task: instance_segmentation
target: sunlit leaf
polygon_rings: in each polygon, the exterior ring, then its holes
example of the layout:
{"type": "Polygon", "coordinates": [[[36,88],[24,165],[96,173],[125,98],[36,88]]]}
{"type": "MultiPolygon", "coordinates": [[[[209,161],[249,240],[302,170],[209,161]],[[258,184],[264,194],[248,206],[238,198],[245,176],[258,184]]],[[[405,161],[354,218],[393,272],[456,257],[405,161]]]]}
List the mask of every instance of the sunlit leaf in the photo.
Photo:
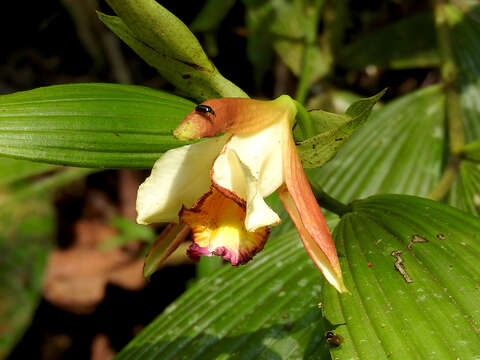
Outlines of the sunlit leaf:
{"type": "Polygon", "coordinates": [[[149,168],[160,157],[161,153],[184,144],[174,138],[171,134],[180,121],[194,107],[194,103],[174,95],[137,86],[101,84],[72,84],[47,87],[8,95],[0,96],[0,155],[58,164],[88,167],[125,168],[149,168]]]}
{"type": "Polygon", "coordinates": [[[332,348],[332,357],[342,359],[356,357],[360,359],[415,358],[458,359],[472,359],[480,354],[480,336],[478,329],[480,322],[480,299],[478,295],[480,280],[480,219],[433,201],[402,195],[375,196],[353,204],[353,212],[344,216],[335,230],[334,236],[338,249],[347,287],[352,295],[339,295],[326,286],[323,300],[325,316],[333,331],[345,339],[339,348],[332,348]]]}
{"type": "Polygon", "coordinates": [[[352,135],[348,142],[340,148],[335,158],[317,171],[309,171],[310,179],[336,197],[347,202],[363,196],[390,192],[417,195],[427,195],[441,176],[444,147],[444,97],[440,86],[432,86],[415,92],[395,100],[372,113],[367,123],[352,135]]]}
{"type": "Polygon", "coordinates": [[[345,143],[355,130],[365,123],[373,107],[385,92],[385,90],[376,95],[366,99],[358,100],[349,107],[344,115],[338,115],[320,110],[311,110],[310,114],[315,127],[319,134],[306,140],[301,142],[297,147],[304,167],[309,168],[322,166],[334,156],[339,148],[345,143]]]}

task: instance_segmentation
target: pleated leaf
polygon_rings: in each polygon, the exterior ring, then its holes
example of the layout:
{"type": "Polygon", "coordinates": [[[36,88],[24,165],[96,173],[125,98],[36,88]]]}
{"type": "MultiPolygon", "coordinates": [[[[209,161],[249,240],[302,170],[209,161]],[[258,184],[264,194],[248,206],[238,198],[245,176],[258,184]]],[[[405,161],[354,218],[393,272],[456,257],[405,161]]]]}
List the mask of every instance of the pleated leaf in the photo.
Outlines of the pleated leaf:
{"type": "Polygon", "coordinates": [[[175,302],[161,316],[156,319],[119,354],[115,359],[172,359],[205,360],[233,358],[238,359],[296,359],[304,357],[311,359],[329,359],[329,353],[323,338],[324,328],[321,311],[317,307],[322,287],[321,276],[309,260],[295,231],[291,230],[269,241],[269,251],[257,256],[252,264],[237,268],[223,267],[212,276],[202,279],[175,302]]]}
{"type": "Polygon", "coordinates": [[[462,161],[459,168],[459,172],[454,180],[447,199],[448,203],[469,213],[476,215],[480,215],[480,165],[470,161],[462,161]]]}
{"type": "Polygon", "coordinates": [[[440,86],[430,86],[397,99],[373,112],[366,124],[355,132],[345,145],[340,148],[335,158],[318,170],[308,170],[309,178],[328,192],[341,200],[348,202],[358,198],[379,193],[401,193],[415,195],[425,195],[430,192],[440,177],[442,170],[442,160],[444,149],[444,96],[440,86]]]}
{"type": "Polygon", "coordinates": [[[0,96],[0,154],[6,156],[65,165],[88,167],[123,168],[150,168],[163,152],[185,144],[172,137],[172,132],[183,118],[196,105],[189,101],[174,95],[137,86],[104,84],[74,84],[47,87],[0,96]]]}
{"type": "Polygon", "coordinates": [[[478,295],[480,283],[480,219],[443,204],[415,197],[400,195],[382,195],[353,203],[353,212],[344,216],[335,230],[334,236],[339,253],[347,287],[352,295],[340,295],[328,287],[325,288],[323,302],[326,321],[331,324],[331,329],[344,338],[343,344],[337,348],[332,348],[332,358],[344,359],[472,359],[480,357],[480,299],[478,295]]]}

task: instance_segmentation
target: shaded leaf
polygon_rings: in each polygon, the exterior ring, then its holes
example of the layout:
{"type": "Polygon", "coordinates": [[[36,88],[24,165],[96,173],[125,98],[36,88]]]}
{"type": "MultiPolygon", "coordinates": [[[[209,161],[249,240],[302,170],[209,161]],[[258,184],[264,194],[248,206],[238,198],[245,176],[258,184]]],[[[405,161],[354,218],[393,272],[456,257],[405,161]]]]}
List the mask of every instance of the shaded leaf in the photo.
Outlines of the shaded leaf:
{"type": "Polygon", "coordinates": [[[194,107],[194,103],[174,95],[137,86],[102,84],[73,84],[47,87],[0,96],[0,154],[13,157],[58,164],[88,167],[125,168],[150,168],[162,152],[185,144],[172,137],[171,133],[185,115],[194,107]]]}
{"type": "Polygon", "coordinates": [[[336,154],[338,149],[345,143],[355,130],[364,124],[376,102],[382,97],[386,90],[383,91],[369,98],[358,100],[349,107],[344,115],[339,115],[319,110],[314,110],[310,111],[311,116],[317,131],[320,134],[301,142],[297,147],[304,167],[309,168],[322,166],[327,162],[336,154]]]}
{"type": "MultiPolygon", "coordinates": [[[[247,55],[249,59],[261,73],[266,71],[271,65],[272,60],[271,53],[272,46],[276,53],[295,75],[299,75],[303,66],[303,56],[307,32],[313,19],[310,2],[305,0],[281,0],[279,1],[247,1],[247,16],[248,36],[247,55]]],[[[313,49],[310,83],[315,82],[329,71],[330,65],[330,60],[326,53],[321,51],[320,46],[313,49]]]]}
{"type": "Polygon", "coordinates": [[[207,0],[202,9],[197,15],[192,23],[191,22],[190,29],[194,32],[202,32],[211,31],[217,29],[234,4],[236,0],[207,0]]]}
{"type": "Polygon", "coordinates": [[[210,98],[227,97],[248,97],[245,93],[221,75],[206,55],[198,41],[184,23],[154,0],[108,0],[109,4],[120,17],[110,16],[98,12],[100,20],[150,65],[158,70],[162,76],[188,96],[200,101],[210,98]]]}
{"type": "Polygon", "coordinates": [[[329,287],[325,288],[323,303],[326,318],[336,333],[344,337],[343,345],[331,350],[334,358],[386,359],[391,358],[407,359],[420,358],[425,359],[474,358],[480,355],[480,336],[478,330],[480,323],[480,301],[478,296],[480,280],[479,264],[480,250],[480,220],[458,210],[430,200],[400,195],[386,195],[373,197],[353,203],[353,211],[342,218],[334,233],[347,286],[353,295],[339,295],[329,287]]]}
{"type": "Polygon", "coordinates": [[[337,60],[340,65],[358,70],[362,70],[371,65],[375,65],[382,68],[403,69],[408,68],[431,67],[439,64],[439,57],[436,45],[436,38],[434,20],[431,12],[422,12],[398,21],[374,32],[363,36],[354,42],[343,47],[339,52],[337,60]]]}
{"type": "Polygon", "coordinates": [[[43,173],[49,172],[57,168],[55,166],[47,164],[35,162],[20,160],[8,158],[0,158],[0,186],[4,186],[19,181],[26,179],[32,176],[39,175],[43,173]]]}
{"type": "Polygon", "coordinates": [[[53,209],[44,197],[37,197],[9,206],[7,211],[2,211],[0,218],[0,283],[0,358],[4,358],[19,340],[30,323],[37,305],[40,301],[45,267],[55,234],[55,219],[53,209]]]}

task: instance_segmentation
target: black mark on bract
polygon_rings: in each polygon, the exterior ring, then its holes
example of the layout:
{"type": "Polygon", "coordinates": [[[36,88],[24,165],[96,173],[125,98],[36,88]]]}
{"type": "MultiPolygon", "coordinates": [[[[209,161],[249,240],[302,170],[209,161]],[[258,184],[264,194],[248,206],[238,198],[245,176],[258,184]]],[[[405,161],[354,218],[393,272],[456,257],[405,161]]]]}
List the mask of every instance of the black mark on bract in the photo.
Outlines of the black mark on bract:
{"type": "Polygon", "coordinates": [[[413,281],[410,277],[405,269],[404,265],[403,260],[400,255],[402,254],[402,251],[398,250],[394,250],[391,254],[395,259],[394,267],[402,276],[407,283],[412,283],[413,281]]]}
{"type": "Polygon", "coordinates": [[[444,235],[440,233],[435,236],[440,240],[445,240],[446,236],[445,238],[445,235],[444,235]]]}
{"type": "Polygon", "coordinates": [[[191,75],[189,74],[186,74],[182,75],[182,78],[185,79],[190,79],[191,77],[191,75]]]}
{"type": "Polygon", "coordinates": [[[343,137],[339,137],[341,138],[335,138],[335,141],[339,141],[343,140],[343,137]]]}
{"type": "Polygon", "coordinates": [[[175,58],[171,57],[172,59],[182,63],[195,69],[196,70],[204,71],[209,72],[213,72],[213,70],[207,68],[194,63],[185,61],[175,58]]]}
{"type": "Polygon", "coordinates": [[[213,109],[210,106],[206,105],[198,105],[195,107],[195,111],[201,113],[209,113],[213,115],[215,115],[215,113],[213,109]]]}
{"type": "Polygon", "coordinates": [[[418,243],[424,243],[428,242],[428,240],[418,235],[413,235],[410,242],[407,246],[408,249],[411,250],[412,250],[412,248],[413,244],[418,243]]]}

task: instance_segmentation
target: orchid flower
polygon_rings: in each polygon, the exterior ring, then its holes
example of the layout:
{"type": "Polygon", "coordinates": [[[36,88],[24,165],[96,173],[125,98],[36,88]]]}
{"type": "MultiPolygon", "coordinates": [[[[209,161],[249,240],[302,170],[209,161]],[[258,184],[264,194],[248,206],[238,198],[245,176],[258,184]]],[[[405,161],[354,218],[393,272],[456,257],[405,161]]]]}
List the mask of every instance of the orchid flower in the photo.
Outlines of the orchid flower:
{"type": "MultiPolygon", "coordinates": [[[[176,232],[162,236],[161,251],[161,262],[174,251],[190,232],[185,229],[191,229],[193,242],[187,253],[192,257],[219,255],[233,265],[244,264],[263,248],[269,233],[269,227],[282,221],[263,199],[276,191],[298,230],[307,252],[328,281],[340,292],[347,291],[344,285],[336,249],[324,217],[312,191],[301,163],[292,134],[292,128],[297,110],[295,103],[290,97],[284,95],[272,101],[263,101],[241,98],[227,98],[207,100],[190,112],[174,132],[175,136],[183,141],[211,137],[206,140],[170,150],[157,160],[150,176],[139,188],[137,199],[138,224],[158,222],[178,223],[176,232]]],[[[176,227],[169,226],[166,231],[170,231],[176,227]]]]}

